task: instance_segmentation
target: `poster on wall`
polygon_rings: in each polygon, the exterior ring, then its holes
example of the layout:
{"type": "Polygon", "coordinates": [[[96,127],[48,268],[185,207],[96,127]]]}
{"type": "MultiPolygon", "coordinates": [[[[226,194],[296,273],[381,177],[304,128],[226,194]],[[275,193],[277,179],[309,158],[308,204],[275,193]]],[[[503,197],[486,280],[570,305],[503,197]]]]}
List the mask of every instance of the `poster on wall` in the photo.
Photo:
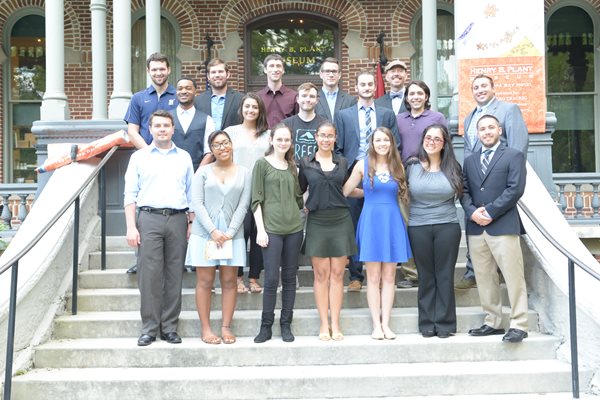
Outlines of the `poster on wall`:
{"type": "Polygon", "coordinates": [[[456,54],[458,59],[459,73],[459,131],[462,135],[464,131],[463,123],[465,116],[475,108],[476,104],[472,95],[471,84],[474,77],[480,74],[488,75],[494,80],[495,94],[498,99],[518,104],[522,112],[530,133],[541,133],[545,131],[546,114],[545,71],[544,4],[542,0],[455,0],[456,54]]]}

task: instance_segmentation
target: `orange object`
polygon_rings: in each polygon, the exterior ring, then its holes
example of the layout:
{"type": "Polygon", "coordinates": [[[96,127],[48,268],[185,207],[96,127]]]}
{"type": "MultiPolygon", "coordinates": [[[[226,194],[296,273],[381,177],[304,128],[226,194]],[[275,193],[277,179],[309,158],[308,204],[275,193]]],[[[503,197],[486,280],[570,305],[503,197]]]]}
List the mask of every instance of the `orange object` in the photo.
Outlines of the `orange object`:
{"type": "MultiPolygon", "coordinates": [[[[80,161],[88,159],[108,150],[112,147],[129,143],[129,139],[127,134],[124,130],[120,130],[90,143],[78,145],[76,154],[75,161],[80,161]]],[[[70,154],[59,157],[55,157],[47,159],[42,166],[38,167],[35,171],[38,173],[48,172],[69,164],[74,161],[70,154]]]]}

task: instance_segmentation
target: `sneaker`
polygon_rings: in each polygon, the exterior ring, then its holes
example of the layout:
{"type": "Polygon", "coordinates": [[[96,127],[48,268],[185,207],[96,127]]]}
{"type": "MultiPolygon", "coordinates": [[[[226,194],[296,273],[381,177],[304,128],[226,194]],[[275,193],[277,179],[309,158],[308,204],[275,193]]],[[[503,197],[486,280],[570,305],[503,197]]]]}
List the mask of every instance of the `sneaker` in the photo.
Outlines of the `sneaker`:
{"type": "Polygon", "coordinates": [[[348,292],[358,292],[360,291],[362,287],[362,283],[361,282],[357,280],[354,280],[350,282],[348,286],[348,292]]]}
{"type": "Polygon", "coordinates": [[[419,282],[408,279],[406,279],[399,281],[397,284],[397,288],[402,289],[410,288],[419,286],[418,285],[418,283],[419,282]]]}
{"type": "Polygon", "coordinates": [[[465,290],[477,287],[476,280],[474,279],[461,278],[461,280],[456,283],[455,282],[454,288],[458,290],[465,290]]]}

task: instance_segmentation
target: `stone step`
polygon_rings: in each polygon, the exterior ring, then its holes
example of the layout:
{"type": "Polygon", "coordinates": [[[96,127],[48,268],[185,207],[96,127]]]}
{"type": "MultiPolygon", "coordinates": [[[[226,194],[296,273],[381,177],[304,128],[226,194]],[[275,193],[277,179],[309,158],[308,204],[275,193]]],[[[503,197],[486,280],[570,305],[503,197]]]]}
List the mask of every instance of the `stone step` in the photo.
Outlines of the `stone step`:
{"type": "MultiPolygon", "coordinates": [[[[76,315],[65,315],[57,317],[54,322],[54,329],[53,338],[60,339],[136,337],[140,334],[141,326],[139,311],[124,311],[122,312],[81,312],[76,315]]],[[[365,308],[355,308],[353,309],[343,309],[341,315],[341,328],[345,335],[369,335],[372,329],[370,312],[365,308]]],[[[393,308],[390,327],[393,331],[399,334],[410,333],[418,333],[417,308],[393,308]]],[[[257,310],[242,310],[235,313],[232,328],[236,336],[255,336],[259,329],[261,312],[257,310]]],[[[292,327],[295,334],[302,336],[308,336],[317,335],[319,328],[319,319],[317,311],[313,309],[296,309],[294,313],[294,319],[292,327]]],[[[482,325],[485,316],[480,307],[457,307],[457,332],[466,332],[470,329],[482,325]]],[[[200,337],[200,324],[197,313],[193,311],[183,311],[180,316],[178,330],[179,335],[190,337],[200,337]]],[[[530,311],[528,315],[530,331],[538,331],[538,318],[536,312],[530,311]]],[[[217,333],[221,324],[219,311],[212,311],[211,316],[211,326],[217,333]]],[[[503,326],[509,326],[509,307],[503,307],[503,326]]],[[[276,321],[273,327],[274,334],[279,336],[279,310],[276,310],[276,321]]]]}
{"type": "MultiPolygon", "coordinates": [[[[515,361],[503,361],[430,363],[372,364],[367,368],[359,364],[349,364],[332,367],[328,365],[292,366],[206,367],[174,368],[91,368],[37,369],[16,377],[13,382],[13,399],[106,399],[161,399],[165,398],[190,399],[211,399],[324,398],[447,395],[568,392],[571,384],[570,365],[556,360],[537,360],[515,361]]],[[[581,386],[586,387],[592,374],[584,370],[581,374],[581,386]]]]}
{"type": "Polygon", "coordinates": [[[357,364],[447,362],[465,362],[555,359],[555,349],[560,343],[558,338],[533,332],[526,340],[516,346],[502,343],[499,336],[483,337],[472,337],[465,334],[458,334],[448,339],[424,338],[419,334],[399,334],[396,340],[374,340],[365,335],[347,335],[343,341],[321,341],[315,336],[297,336],[294,343],[284,343],[278,338],[256,345],[250,337],[240,337],[234,345],[211,345],[203,343],[198,337],[184,337],[181,345],[173,345],[159,340],[146,348],[137,347],[136,338],[86,339],[53,341],[36,348],[34,358],[35,368],[149,368],[246,366],[263,365],[332,365],[357,364]]]}
{"type": "MultiPolygon", "coordinates": [[[[135,251],[130,248],[126,248],[112,249],[106,253],[106,269],[127,269],[136,263],[135,251]]],[[[101,269],[101,251],[95,251],[89,253],[89,269],[101,269]]],[[[461,244],[457,261],[462,263],[466,262],[466,246],[461,244]]],[[[299,262],[300,265],[311,265],[310,258],[300,255],[299,262]]]]}
{"type": "MultiPolygon", "coordinates": [[[[79,288],[138,288],[137,275],[133,274],[126,274],[126,269],[105,269],[107,270],[91,269],[93,270],[81,271],[79,274],[79,288]]],[[[301,266],[298,270],[298,281],[301,286],[308,286],[312,287],[314,278],[312,267],[308,266],[301,266]]],[[[196,273],[185,271],[183,275],[183,288],[194,288],[196,283],[196,273]]],[[[456,282],[461,279],[466,269],[465,262],[456,264],[454,277],[456,282]]],[[[344,276],[344,282],[346,286],[349,281],[349,273],[346,269],[344,276]]],[[[217,270],[215,281],[215,287],[220,287],[220,283],[217,270]]],[[[264,273],[261,273],[259,280],[262,285],[264,273]]],[[[397,276],[397,280],[400,280],[401,274],[398,269],[397,276]]],[[[247,273],[245,273],[244,279],[247,284],[247,273]]]]}
{"type": "MultiPolygon", "coordinates": [[[[78,289],[78,311],[138,311],[140,307],[140,294],[137,288],[116,289],[78,289]]],[[[394,307],[417,307],[417,287],[407,289],[396,289],[394,307]]],[[[246,294],[238,294],[236,310],[260,310],[262,306],[262,294],[244,293],[246,294]]],[[[312,287],[299,287],[296,293],[295,309],[315,309],[314,293],[312,287]]],[[[343,308],[367,308],[366,287],[359,292],[345,292],[343,308]]],[[[477,289],[455,291],[456,306],[460,307],[465,306],[476,306],[480,305],[479,297],[477,289]]],[[[195,289],[185,287],[182,291],[182,310],[189,311],[196,311],[195,298],[195,289]]],[[[211,310],[221,310],[222,292],[221,288],[216,288],[211,300],[211,310]]],[[[503,304],[509,305],[507,291],[503,284],[503,304]]],[[[67,310],[71,310],[71,295],[68,296],[67,310]]],[[[280,296],[278,296],[276,308],[281,308],[280,296]]]]}

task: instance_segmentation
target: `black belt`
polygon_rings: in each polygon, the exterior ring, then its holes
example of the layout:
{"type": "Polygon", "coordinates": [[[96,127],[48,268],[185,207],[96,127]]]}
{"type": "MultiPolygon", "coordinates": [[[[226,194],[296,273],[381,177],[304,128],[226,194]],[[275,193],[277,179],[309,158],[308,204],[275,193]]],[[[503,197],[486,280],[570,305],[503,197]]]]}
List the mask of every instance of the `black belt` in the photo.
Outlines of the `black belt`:
{"type": "Polygon", "coordinates": [[[145,207],[139,207],[139,210],[142,211],[148,212],[153,214],[157,214],[165,216],[168,216],[181,213],[184,213],[188,211],[188,208],[182,209],[161,208],[157,208],[149,207],[143,206],[145,207]]]}

